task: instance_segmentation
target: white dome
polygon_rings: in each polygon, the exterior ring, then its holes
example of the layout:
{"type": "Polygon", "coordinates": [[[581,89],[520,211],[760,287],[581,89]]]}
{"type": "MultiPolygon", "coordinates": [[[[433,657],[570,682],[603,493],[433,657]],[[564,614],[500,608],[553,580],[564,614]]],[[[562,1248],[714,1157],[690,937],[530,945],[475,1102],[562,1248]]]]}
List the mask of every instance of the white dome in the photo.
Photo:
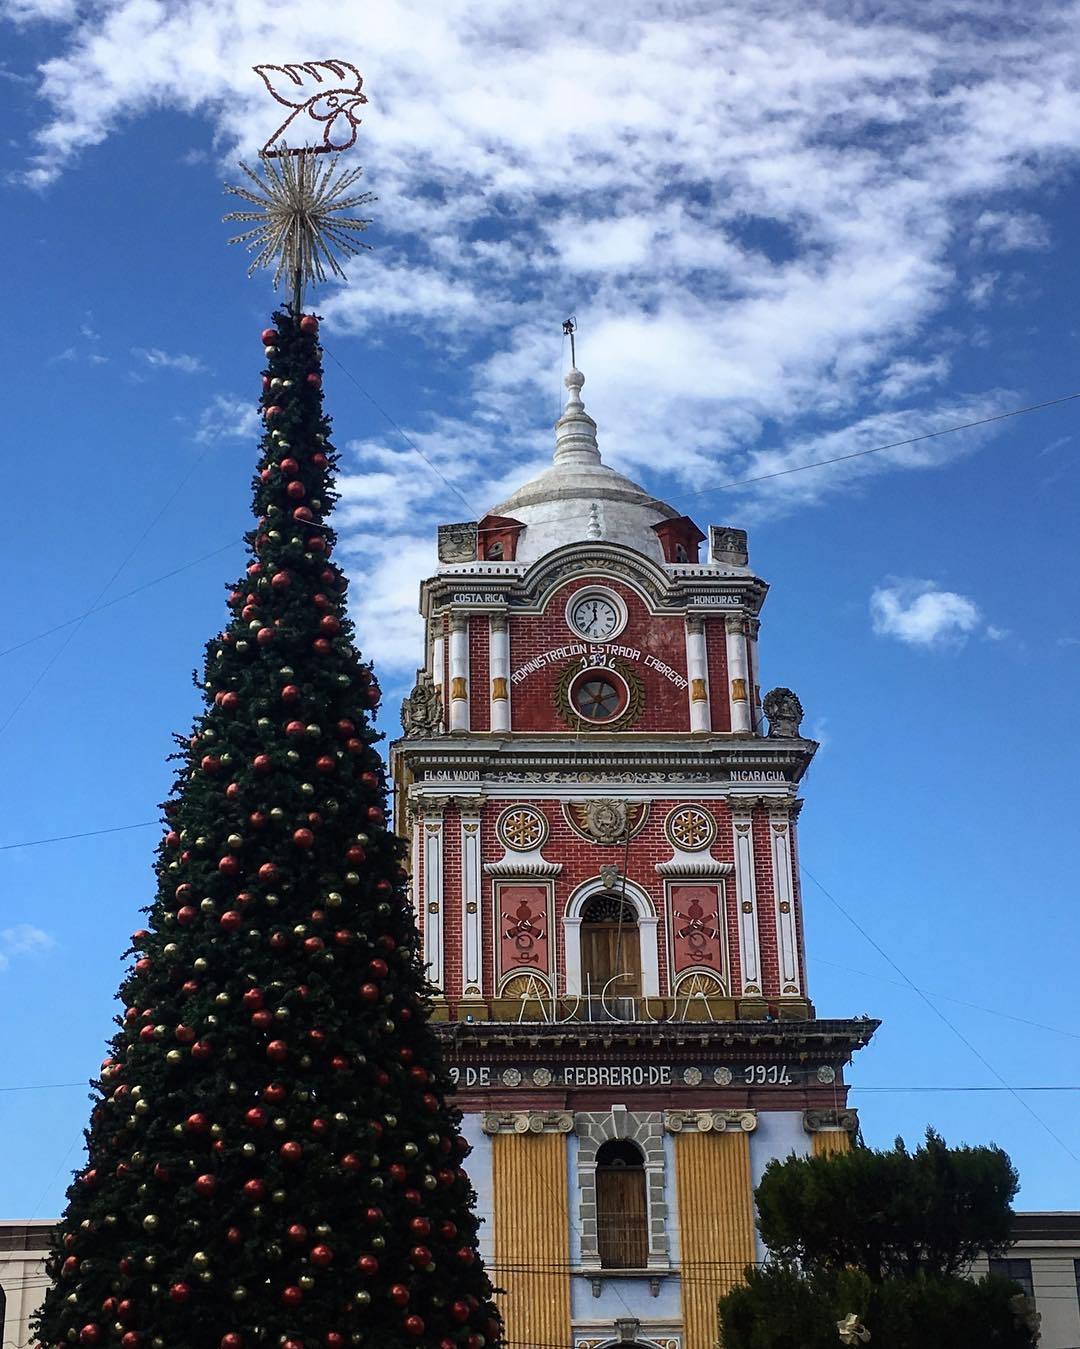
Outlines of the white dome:
{"type": "Polygon", "coordinates": [[[628,546],[658,562],[664,562],[662,546],[652,526],[666,519],[679,518],[677,510],[650,495],[642,487],[602,463],[596,437],[596,424],[585,411],[580,394],[585,376],[575,368],[568,373],[565,383],[571,394],[562,416],[555,425],[556,443],[553,465],[525,484],[492,510],[492,514],[511,517],[527,526],[518,543],[515,561],[531,563],[562,545],[585,540],[602,540],[628,546]]]}

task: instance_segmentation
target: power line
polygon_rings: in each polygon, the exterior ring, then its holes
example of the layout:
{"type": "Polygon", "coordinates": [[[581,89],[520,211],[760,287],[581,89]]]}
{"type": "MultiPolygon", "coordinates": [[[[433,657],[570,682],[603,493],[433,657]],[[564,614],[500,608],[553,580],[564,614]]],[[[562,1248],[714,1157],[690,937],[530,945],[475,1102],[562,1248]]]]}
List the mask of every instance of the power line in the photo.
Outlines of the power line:
{"type": "MultiPolygon", "coordinates": [[[[745,487],[817,468],[857,459],[971,429],[1042,410],[1080,399],[1080,391],[1041,402],[894,441],[737,480],[680,494],[680,499],[694,498],[745,487]]],[[[571,515],[563,514],[531,521],[533,525],[578,518],[588,518],[588,512],[571,515]]]]}
{"type": "Polygon", "coordinates": [[[804,865],[800,865],[800,870],[848,920],[887,962],[905,982],[999,1082],[1002,1088],[1012,1094],[1022,1107],[1059,1146],[1080,1166],[1080,1158],[1001,1074],[941,1010],[922,989],[918,987],[898,964],[870,934],[804,865]]]}
{"type": "Polygon", "coordinates": [[[0,650],[0,657],[6,656],[55,633],[118,604],[156,585],[196,566],[234,547],[243,538],[233,539],[216,549],[149,580],[114,598],[93,606],[82,613],[24,639],[6,648],[0,650]]]}
{"type": "Polygon", "coordinates": [[[344,364],[323,343],[323,350],[361,393],[390,425],[394,428],[404,441],[451,491],[461,500],[468,510],[474,514],[479,514],[473,505],[453,482],[448,479],[427,455],[423,452],[379,402],[375,399],[344,364]]]}
{"type": "Polygon", "coordinates": [[[159,822],[149,821],[82,832],[65,835],[0,845],[0,851],[31,847],[133,830],[151,827],[159,822]]]}
{"type": "MultiPolygon", "coordinates": [[[[1035,1021],[1006,1012],[935,991],[927,991],[931,996],[1034,1028],[1074,1038],[1080,1039],[1080,1034],[1063,1028],[1035,1021]]],[[[902,981],[889,979],[883,975],[861,970],[815,956],[812,962],[815,965],[824,965],[902,988],[910,991],[910,986],[902,981]]]]}

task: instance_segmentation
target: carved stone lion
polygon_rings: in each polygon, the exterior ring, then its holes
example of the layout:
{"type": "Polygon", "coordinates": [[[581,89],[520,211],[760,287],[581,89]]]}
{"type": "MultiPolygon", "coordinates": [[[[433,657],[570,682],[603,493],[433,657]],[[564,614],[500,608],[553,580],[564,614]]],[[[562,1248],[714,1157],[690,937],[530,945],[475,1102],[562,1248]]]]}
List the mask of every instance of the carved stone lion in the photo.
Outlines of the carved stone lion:
{"type": "Polygon", "coordinates": [[[438,734],[442,718],[441,698],[429,672],[421,669],[417,671],[416,683],[411,693],[403,702],[401,708],[401,721],[406,737],[415,738],[438,734]]]}
{"type": "Polygon", "coordinates": [[[772,690],[765,695],[762,706],[769,723],[769,738],[799,738],[803,708],[797,696],[792,690],[780,687],[772,690]]]}

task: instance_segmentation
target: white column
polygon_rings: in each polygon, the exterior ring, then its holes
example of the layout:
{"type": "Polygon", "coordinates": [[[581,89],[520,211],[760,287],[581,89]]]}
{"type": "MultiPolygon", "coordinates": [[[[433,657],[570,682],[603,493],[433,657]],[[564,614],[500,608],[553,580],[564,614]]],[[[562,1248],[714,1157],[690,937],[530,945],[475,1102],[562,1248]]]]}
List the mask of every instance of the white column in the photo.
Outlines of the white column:
{"type": "Polygon", "coordinates": [[[760,619],[750,618],[748,622],[748,665],[749,691],[752,724],[756,733],[762,734],[762,711],[760,697],[760,673],[758,661],[758,637],[760,629],[760,619]]]}
{"type": "Polygon", "coordinates": [[[731,800],[733,822],[735,866],[740,962],[743,995],[760,995],[762,990],[753,839],[751,814],[753,803],[731,800]]]}
{"type": "Polygon", "coordinates": [[[462,997],[482,997],[483,944],[482,938],[481,879],[481,817],[484,797],[457,797],[461,826],[462,912],[461,927],[463,938],[462,965],[463,982],[462,997]]]}
{"type": "Polygon", "coordinates": [[[448,707],[445,666],[445,621],[441,616],[432,620],[432,650],[431,661],[432,681],[439,695],[442,712],[442,730],[446,727],[448,707]]]}
{"type": "Polygon", "coordinates": [[[793,878],[792,823],[789,813],[792,802],[786,799],[768,801],[778,954],[781,994],[789,996],[801,994],[793,878]]]}
{"type": "Polygon", "coordinates": [[[691,732],[707,732],[711,730],[711,716],[709,696],[707,654],[703,618],[697,615],[686,618],[686,647],[690,725],[691,732]]]}
{"type": "Polygon", "coordinates": [[[467,733],[470,727],[468,678],[469,674],[469,644],[468,615],[463,613],[452,613],[450,620],[450,648],[449,729],[451,733],[467,733]]]}
{"type": "Polygon", "coordinates": [[[421,802],[423,838],[423,913],[424,953],[428,979],[439,991],[443,989],[445,975],[443,933],[444,883],[444,861],[443,808],[447,801],[443,799],[421,802]]]}
{"type": "Polygon", "coordinates": [[[490,728],[492,732],[508,732],[510,728],[509,679],[509,634],[507,617],[503,614],[494,614],[490,619],[489,656],[491,686],[490,691],[490,728]]]}
{"type": "Polygon", "coordinates": [[[658,917],[650,915],[645,915],[638,918],[640,949],[640,957],[642,980],[642,995],[646,998],[658,998],[660,991],[659,976],[658,917]]]}
{"type": "Polygon", "coordinates": [[[744,618],[740,615],[728,615],[725,620],[731,727],[734,733],[748,733],[751,728],[751,723],[744,618]]]}

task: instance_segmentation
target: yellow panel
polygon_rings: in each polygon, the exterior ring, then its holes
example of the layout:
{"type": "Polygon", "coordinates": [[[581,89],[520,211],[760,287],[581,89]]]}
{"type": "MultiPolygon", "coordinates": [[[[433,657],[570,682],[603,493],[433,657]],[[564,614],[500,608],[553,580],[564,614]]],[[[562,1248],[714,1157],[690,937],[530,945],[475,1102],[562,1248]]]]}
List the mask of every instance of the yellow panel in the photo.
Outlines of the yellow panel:
{"type": "Polygon", "coordinates": [[[714,1349],[718,1335],[717,1300],[743,1277],[744,1268],[756,1260],[751,1177],[748,1136],[744,1132],[716,1133],[681,1132],[676,1138],[676,1168],[681,1250],[683,1319],[685,1349],[714,1349]]]}
{"type": "Polygon", "coordinates": [[[571,1341],[567,1156],[566,1135],[558,1133],[538,1134],[496,1134],[493,1139],[493,1187],[495,1266],[491,1273],[495,1284],[506,1291],[498,1299],[505,1324],[505,1339],[509,1344],[569,1345],[571,1341]]]}
{"type": "Polygon", "coordinates": [[[810,1136],[813,1157],[829,1156],[848,1153],[851,1149],[851,1137],[848,1131],[844,1130],[817,1131],[810,1136]]]}

